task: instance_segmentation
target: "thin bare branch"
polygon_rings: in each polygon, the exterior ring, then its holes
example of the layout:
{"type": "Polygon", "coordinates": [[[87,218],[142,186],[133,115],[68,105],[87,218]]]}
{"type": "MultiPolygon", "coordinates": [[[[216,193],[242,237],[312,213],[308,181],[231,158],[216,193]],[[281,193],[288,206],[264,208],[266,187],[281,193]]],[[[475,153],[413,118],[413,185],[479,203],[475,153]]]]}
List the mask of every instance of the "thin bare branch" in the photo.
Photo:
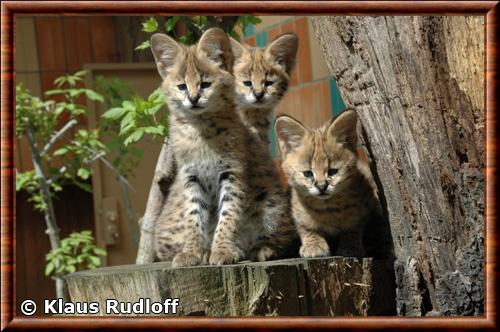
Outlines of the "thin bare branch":
{"type": "Polygon", "coordinates": [[[135,191],[135,188],[129,183],[125,177],[121,175],[117,169],[106,159],[102,153],[103,152],[98,152],[86,146],[82,146],[79,142],[75,141],[71,141],[71,143],[84,148],[85,149],[91,152],[95,155],[93,159],[88,162],[91,162],[98,159],[106,166],[112,171],[119,180],[119,181],[123,181],[129,188],[135,191]]]}
{"type": "Polygon", "coordinates": [[[65,166],[63,166],[59,169],[58,173],[53,176],[49,179],[47,180],[47,184],[51,185],[53,183],[59,179],[67,170],[67,167],[65,166]]]}
{"type": "Polygon", "coordinates": [[[66,132],[77,124],[77,121],[74,119],[72,119],[51,137],[40,153],[41,158],[42,157],[47,154],[50,149],[57,140],[58,139],[66,133],[66,132]]]}

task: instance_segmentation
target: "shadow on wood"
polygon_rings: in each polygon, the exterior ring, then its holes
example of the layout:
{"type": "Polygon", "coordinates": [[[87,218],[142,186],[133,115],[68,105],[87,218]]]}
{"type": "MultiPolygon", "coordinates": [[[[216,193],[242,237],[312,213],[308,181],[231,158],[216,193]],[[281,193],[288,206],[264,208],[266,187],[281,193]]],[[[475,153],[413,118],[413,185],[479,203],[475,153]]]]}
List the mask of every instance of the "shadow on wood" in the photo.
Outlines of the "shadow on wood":
{"type": "Polygon", "coordinates": [[[314,259],[290,259],[265,262],[244,262],[239,264],[222,266],[203,266],[180,268],[171,268],[169,263],[158,263],[109,267],[71,274],[66,278],[72,302],[99,302],[101,316],[105,314],[105,305],[107,298],[125,302],[135,302],[142,298],[148,298],[152,301],[161,302],[168,298],[179,298],[178,315],[235,316],[290,316],[294,315],[339,316],[395,315],[395,286],[392,262],[388,261],[367,259],[359,260],[352,258],[330,257],[314,259]]]}

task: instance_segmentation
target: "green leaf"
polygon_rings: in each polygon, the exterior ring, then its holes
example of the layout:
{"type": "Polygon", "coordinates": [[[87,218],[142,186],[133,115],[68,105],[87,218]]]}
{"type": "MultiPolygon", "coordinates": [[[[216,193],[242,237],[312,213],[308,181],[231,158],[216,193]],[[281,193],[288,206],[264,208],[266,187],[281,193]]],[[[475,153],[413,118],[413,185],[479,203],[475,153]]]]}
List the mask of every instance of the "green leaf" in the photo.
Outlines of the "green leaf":
{"type": "Polygon", "coordinates": [[[65,266],[63,265],[59,265],[56,269],[56,274],[58,274],[64,271],[65,270],[65,266]]]}
{"type": "Polygon", "coordinates": [[[207,22],[208,18],[205,16],[195,16],[194,18],[193,16],[193,21],[199,26],[201,27],[202,26],[207,22]]]}
{"type": "Polygon", "coordinates": [[[119,107],[115,107],[110,109],[104,113],[102,115],[103,118],[108,119],[116,120],[116,119],[120,118],[127,113],[127,110],[123,108],[119,107]]]}
{"type": "Polygon", "coordinates": [[[58,87],[61,87],[66,81],[66,77],[64,76],[60,77],[59,77],[54,80],[54,84],[58,87]]]}
{"type": "Polygon", "coordinates": [[[66,154],[69,150],[67,149],[69,148],[63,147],[61,148],[60,148],[55,151],[54,151],[53,155],[56,156],[60,156],[66,154]]]}
{"type": "Polygon", "coordinates": [[[149,127],[145,127],[143,128],[145,132],[145,133],[149,134],[158,135],[163,135],[164,133],[164,127],[160,125],[161,126],[155,127],[151,126],[149,127]]]}
{"type": "Polygon", "coordinates": [[[164,101],[164,95],[162,90],[161,87],[159,87],[153,91],[148,97],[148,100],[159,100],[164,101]]]}
{"type": "Polygon", "coordinates": [[[135,116],[132,112],[128,112],[122,119],[120,125],[120,134],[125,134],[135,126],[135,116]]]}
{"type": "Polygon", "coordinates": [[[69,93],[70,97],[72,97],[73,98],[78,96],[84,92],[83,89],[67,89],[69,90],[65,90],[69,93]]]}
{"type": "Polygon", "coordinates": [[[179,37],[179,42],[184,44],[188,44],[188,43],[190,40],[188,36],[183,36],[179,37]]]}
{"type": "Polygon", "coordinates": [[[38,183],[35,178],[35,174],[34,171],[27,171],[29,172],[17,173],[16,176],[16,191],[19,191],[23,189],[27,189],[32,186],[37,186],[38,188],[38,183]]]}
{"type": "Polygon", "coordinates": [[[52,95],[65,93],[65,90],[59,89],[52,89],[54,90],[49,90],[45,92],[44,91],[44,95],[48,96],[52,95]]]}
{"type": "Polygon", "coordinates": [[[150,47],[150,43],[149,40],[147,40],[143,42],[134,49],[137,50],[142,50],[146,49],[150,47]]]}
{"type": "Polygon", "coordinates": [[[76,85],[76,81],[78,80],[76,77],[68,76],[66,79],[69,85],[70,86],[72,87],[76,85]]]}
{"type": "Polygon", "coordinates": [[[45,276],[49,276],[54,270],[54,263],[55,262],[51,261],[47,263],[45,267],[45,276]]]}
{"type": "Polygon", "coordinates": [[[65,260],[65,264],[71,265],[75,265],[77,262],[75,258],[71,257],[67,257],[66,262],[65,260]]]}
{"type": "Polygon", "coordinates": [[[174,29],[181,17],[179,16],[174,16],[170,18],[165,22],[165,30],[168,32],[170,32],[174,30],[174,29]]]}
{"type": "Polygon", "coordinates": [[[143,135],[145,130],[143,129],[145,128],[139,128],[133,132],[125,139],[124,144],[126,146],[133,143],[137,142],[143,135]]]}
{"type": "Polygon", "coordinates": [[[63,190],[62,186],[56,183],[52,183],[51,186],[51,187],[55,192],[59,192],[63,190]]]}
{"type": "Polygon", "coordinates": [[[73,265],[67,265],[65,269],[66,271],[66,272],[70,273],[74,273],[76,270],[75,266],[73,265]]]}
{"type": "Polygon", "coordinates": [[[104,102],[104,100],[103,96],[92,90],[86,89],[85,88],[85,93],[87,97],[91,100],[95,101],[104,102]]]}
{"type": "Polygon", "coordinates": [[[133,102],[129,100],[125,100],[124,102],[123,100],[122,106],[125,110],[130,111],[136,111],[136,106],[133,102]]]}
{"type": "Polygon", "coordinates": [[[74,76],[82,77],[88,72],[85,70],[81,70],[75,73],[74,72],[74,76]]]}
{"type": "Polygon", "coordinates": [[[75,178],[73,181],[75,184],[76,185],[82,189],[90,193],[92,193],[92,186],[86,183],[78,181],[75,178]]]}
{"type": "Polygon", "coordinates": [[[106,250],[103,249],[98,247],[94,247],[93,250],[94,254],[104,256],[108,255],[107,254],[106,250]]]}
{"type": "Polygon", "coordinates": [[[157,113],[157,111],[161,109],[163,105],[164,104],[159,104],[161,105],[157,105],[153,107],[148,107],[150,108],[145,109],[145,113],[149,115],[153,115],[157,113]]]}
{"type": "Polygon", "coordinates": [[[101,265],[101,259],[99,257],[93,256],[89,256],[88,259],[92,265],[99,266],[101,265]]]}
{"type": "Polygon", "coordinates": [[[262,21],[259,17],[253,16],[248,16],[248,19],[251,24],[256,25],[261,23],[262,21]]]}
{"type": "Polygon", "coordinates": [[[142,31],[151,33],[157,31],[158,27],[158,23],[154,17],[150,17],[148,20],[142,23],[142,31]]]}

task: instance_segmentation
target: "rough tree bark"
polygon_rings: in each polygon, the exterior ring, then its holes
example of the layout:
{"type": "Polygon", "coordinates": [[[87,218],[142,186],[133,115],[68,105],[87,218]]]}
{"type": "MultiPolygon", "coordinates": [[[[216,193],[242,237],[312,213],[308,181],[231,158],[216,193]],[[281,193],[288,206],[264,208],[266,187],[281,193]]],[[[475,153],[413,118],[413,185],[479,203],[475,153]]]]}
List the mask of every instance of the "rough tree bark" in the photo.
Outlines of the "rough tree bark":
{"type": "Polygon", "coordinates": [[[357,109],[363,126],[385,208],[391,227],[396,256],[397,306],[399,315],[478,315],[484,312],[483,270],[484,260],[483,190],[484,186],[484,33],[482,17],[314,17],[312,22],[332,75],[336,79],[345,103],[357,109]]]}

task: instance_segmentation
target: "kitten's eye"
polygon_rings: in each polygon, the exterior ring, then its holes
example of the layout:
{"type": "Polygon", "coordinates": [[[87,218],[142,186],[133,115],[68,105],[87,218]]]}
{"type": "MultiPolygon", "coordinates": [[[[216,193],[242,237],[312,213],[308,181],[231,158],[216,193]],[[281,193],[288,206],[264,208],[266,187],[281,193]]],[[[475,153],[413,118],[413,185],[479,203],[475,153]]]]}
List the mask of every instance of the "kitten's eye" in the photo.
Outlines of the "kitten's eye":
{"type": "Polygon", "coordinates": [[[243,81],[243,84],[248,87],[252,86],[252,82],[250,81],[243,81]]]}
{"type": "Polygon", "coordinates": [[[309,170],[305,171],[304,170],[303,175],[308,178],[314,177],[313,176],[313,172],[309,170]]]}
{"type": "Polygon", "coordinates": [[[338,170],[339,169],[331,168],[327,171],[328,176],[335,176],[333,175],[337,174],[338,170]]]}
{"type": "Polygon", "coordinates": [[[185,84],[181,84],[177,85],[178,89],[182,91],[188,90],[187,89],[187,85],[185,84]]]}
{"type": "Polygon", "coordinates": [[[269,86],[273,84],[275,82],[266,80],[264,83],[265,86],[269,86]]]}
{"type": "Polygon", "coordinates": [[[205,89],[211,86],[212,83],[211,82],[207,82],[205,81],[206,82],[201,82],[200,87],[201,89],[205,89]]]}

